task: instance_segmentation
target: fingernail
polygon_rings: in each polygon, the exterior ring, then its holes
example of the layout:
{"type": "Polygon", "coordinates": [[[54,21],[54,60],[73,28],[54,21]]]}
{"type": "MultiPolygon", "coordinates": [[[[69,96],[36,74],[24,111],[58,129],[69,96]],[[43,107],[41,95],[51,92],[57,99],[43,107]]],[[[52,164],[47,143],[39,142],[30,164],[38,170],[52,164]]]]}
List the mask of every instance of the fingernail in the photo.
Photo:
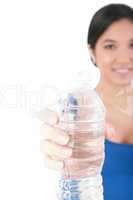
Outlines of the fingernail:
{"type": "Polygon", "coordinates": [[[64,153],[64,156],[70,157],[72,154],[72,149],[66,149],[68,150],[64,150],[63,155],[64,153]]]}
{"type": "Polygon", "coordinates": [[[37,113],[36,115],[40,120],[45,122],[46,123],[50,125],[53,125],[58,123],[58,117],[56,113],[49,109],[44,109],[46,110],[43,110],[37,113]]]}
{"type": "Polygon", "coordinates": [[[63,169],[64,165],[64,163],[59,161],[57,164],[57,168],[58,170],[63,169]]]}
{"type": "Polygon", "coordinates": [[[51,113],[51,115],[50,113],[48,119],[47,117],[47,122],[49,125],[53,125],[57,124],[58,120],[58,118],[56,114],[51,113]]]}
{"type": "Polygon", "coordinates": [[[65,135],[66,136],[60,135],[60,142],[62,145],[66,145],[69,141],[69,136],[65,135]]]}

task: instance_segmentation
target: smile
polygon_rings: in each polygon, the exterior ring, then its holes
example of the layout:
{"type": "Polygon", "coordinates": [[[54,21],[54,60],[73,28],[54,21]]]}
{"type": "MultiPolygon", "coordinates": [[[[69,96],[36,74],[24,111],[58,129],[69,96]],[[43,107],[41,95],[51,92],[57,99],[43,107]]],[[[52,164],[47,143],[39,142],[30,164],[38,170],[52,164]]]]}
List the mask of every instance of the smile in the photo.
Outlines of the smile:
{"type": "Polygon", "coordinates": [[[132,72],[133,70],[132,68],[121,68],[117,69],[112,69],[113,71],[121,75],[126,75],[132,72]]]}

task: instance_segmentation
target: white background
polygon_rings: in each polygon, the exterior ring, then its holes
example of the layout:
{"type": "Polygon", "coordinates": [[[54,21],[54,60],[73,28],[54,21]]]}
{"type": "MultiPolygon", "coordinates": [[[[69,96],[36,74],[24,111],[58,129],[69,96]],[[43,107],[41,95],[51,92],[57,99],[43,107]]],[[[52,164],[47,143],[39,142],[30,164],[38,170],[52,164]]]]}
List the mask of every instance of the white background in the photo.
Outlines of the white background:
{"type": "MultiPolygon", "coordinates": [[[[95,0],[91,1],[86,0],[82,1],[70,0],[65,1],[57,0],[31,0],[11,0],[13,1],[2,0],[0,3],[0,200],[6,200],[10,199],[19,200],[45,200],[43,199],[55,200],[55,185],[57,181],[58,173],[45,168],[40,156],[40,136],[39,130],[41,123],[38,119],[34,118],[31,111],[38,108],[46,95],[41,96],[46,86],[64,87],[69,83],[68,79],[73,79],[75,72],[86,69],[90,66],[92,70],[96,70],[90,62],[86,43],[88,27],[93,14],[101,7],[113,1],[99,1],[95,0]]],[[[124,3],[125,1],[119,1],[115,0],[115,3],[124,3]]],[[[125,2],[132,6],[131,0],[125,2]]]]}

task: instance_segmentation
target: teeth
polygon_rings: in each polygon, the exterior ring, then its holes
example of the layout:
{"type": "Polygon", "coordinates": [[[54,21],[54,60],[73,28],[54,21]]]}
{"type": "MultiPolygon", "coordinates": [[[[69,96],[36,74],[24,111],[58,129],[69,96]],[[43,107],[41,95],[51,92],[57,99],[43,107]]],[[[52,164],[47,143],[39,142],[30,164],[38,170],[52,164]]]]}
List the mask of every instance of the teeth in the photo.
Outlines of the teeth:
{"type": "Polygon", "coordinates": [[[122,74],[127,73],[131,70],[127,69],[116,69],[115,71],[119,73],[124,73],[122,74]]]}

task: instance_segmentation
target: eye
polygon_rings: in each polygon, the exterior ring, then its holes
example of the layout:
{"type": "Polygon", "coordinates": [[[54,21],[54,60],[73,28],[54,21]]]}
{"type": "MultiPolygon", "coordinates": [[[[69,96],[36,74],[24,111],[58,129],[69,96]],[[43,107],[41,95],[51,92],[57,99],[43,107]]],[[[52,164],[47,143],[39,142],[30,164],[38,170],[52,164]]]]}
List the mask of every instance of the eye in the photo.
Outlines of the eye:
{"type": "Polygon", "coordinates": [[[133,48],[133,43],[132,44],[131,42],[130,47],[133,48]]]}
{"type": "Polygon", "coordinates": [[[114,49],[115,47],[115,45],[113,44],[108,44],[103,47],[106,49],[114,49]]]}

